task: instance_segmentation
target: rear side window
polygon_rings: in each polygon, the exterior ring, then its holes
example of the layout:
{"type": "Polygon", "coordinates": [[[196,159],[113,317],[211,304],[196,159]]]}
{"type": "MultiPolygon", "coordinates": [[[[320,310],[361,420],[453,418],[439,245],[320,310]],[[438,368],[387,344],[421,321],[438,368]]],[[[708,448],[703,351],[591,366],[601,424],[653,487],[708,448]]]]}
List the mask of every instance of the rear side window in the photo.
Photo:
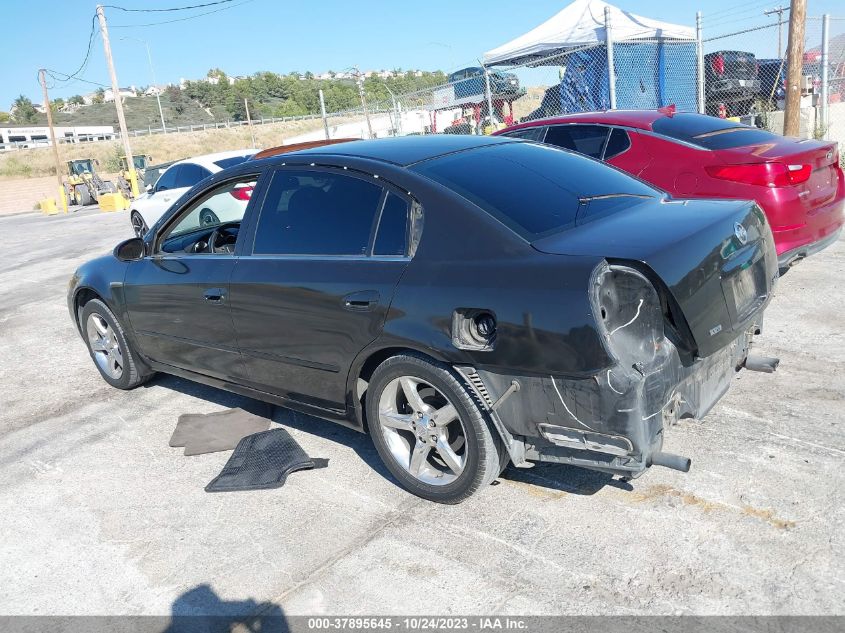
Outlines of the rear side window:
{"type": "Polygon", "coordinates": [[[607,127],[592,125],[559,125],[557,126],[549,126],[545,137],[544,142],[566,149],[578,152],[594,158],[601,157],[608,131],[607,127]]]}
{"type": "Polygon", "coordinates": [[[177,179],[178,172],[181,170],[182,165],[174,165],[167,169],[160,177],[156,183],[156,191],[166,190],[175,188],[177,179]]]}
{"type": "Polygon", "coordinates": [[[412,169],[448,187],[486,211],[527,240],[531,241],[544,235],[574,226],[582,198],[614,194],[629,194],[660,198],[660,192],[612,167],[545,145],[534,143],[503,143],[444,156],[420,163],[412,169]]]}
{"type": "Polygon", "coordinates": [[[682,113],[667,117],[660,118],[653,123],[652,128],[655,133],[671,138],[692,144],[705,149],[712,150],[728,149],[752,144],[772,142],[783,138],[764,130],[719,118],[693,113],[682,113]]]}
{"type": "Polygon", "coordinates": [[[211,175],[209,171],[203,167],[199,165],[191,163],[183,163],[176,179],[176,188],[188,187],[192,187],[206,177],[211,175]]]}
{"type": "Polygon", "coordinates": [[[535,141],[542,141],[546,130],[545,126],[536,126],[532,127],[520,129],[502,134],[504,136],[535,141]]]}
{"type": "Polygon", "coordinates": [[[305,255],[365,255],[383,191],[380,186],[355,177],[327,172],[306,170],[276,171],[263,204],[257,228],[254,249],[254,254],[305,255]]]}
{"type": "Polygon", "coordinates": [[[604,154],[603,159],[606,160],[612,158],[621,154],[631,147],[631,143],[628,134],[625,130],[618,128],[613,128],[610,134],[604,154]]]}
{"type": "Polygon", "coordinates": [[[379,222],[373,251],[373,255],[390,256],[401,256],[407,253],[408,216],[409,206],[406,200],[391,192],[387,196],[379,222]]]}

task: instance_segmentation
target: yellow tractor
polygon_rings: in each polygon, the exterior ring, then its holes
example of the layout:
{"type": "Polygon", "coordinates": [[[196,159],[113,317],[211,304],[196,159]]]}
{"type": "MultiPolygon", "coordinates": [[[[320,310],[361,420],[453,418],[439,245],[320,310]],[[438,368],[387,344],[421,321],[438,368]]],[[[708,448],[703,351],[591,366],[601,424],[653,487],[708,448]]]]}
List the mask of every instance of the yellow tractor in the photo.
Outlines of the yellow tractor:
{"type": "Polygon", "coordinates": [[[96,172],[95,166],[99,164],[97,159],[76,159],[67,161],[68,177],[65,188],[69,203],[83,206],[97,203],[100,197],[104,194],[117,192],[117,188],[112,181],[101,179],[96,172]]]}
{"type": "MultiPolygon", "coordinates": [[[[126,156],[120,156],[120,172],[118,178],[118,187],[122,194],[128,199],[132,198],[131,188],[129,174],[129,164],[126,156]]],[[[147,168],[151,163],[152,157],[148,155],[133,155],[132,160],[133,166],[136,172],[139,190],[143,191],[144,174],[147,168]]]]}

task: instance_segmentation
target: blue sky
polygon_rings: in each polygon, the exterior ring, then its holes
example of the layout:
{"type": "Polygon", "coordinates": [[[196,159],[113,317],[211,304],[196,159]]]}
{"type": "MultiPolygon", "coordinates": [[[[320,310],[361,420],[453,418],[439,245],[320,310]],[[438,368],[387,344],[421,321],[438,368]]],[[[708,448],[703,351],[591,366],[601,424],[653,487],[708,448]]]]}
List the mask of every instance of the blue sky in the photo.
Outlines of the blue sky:
{"type": "MultiPolygon", "coordinates": [[[[212,67],[220,67],[229,74],[240,75],[268,69],[274,72],[343,70],[355,64],[362,69],[411,68],[451,70],[474,63],[481,54],[533,28],[568,4],[565,0],[482,0],[474,3],[455,0],[299,0],[233,0],[233,8],[189,20],[146,27],[116,28],[120,25],[156,22],[189,16],[218,7],[173,13],[132,13],[106,9],[120,85],[148,85],[151,81],[144,45],[135,40],[120,40],[124,37],[144,38],[150,44],[158,83],[201,77],[212,67]]],[[[20,92],[38,102],[42,99],[35,75],[39,66],[72,73],[84,58],[95,3],[88,0],[3,0],[4,33],[0,45],[3,80],[0,84],[0,110],[6,110],[20,92]]],[[[756,26],[775,19],[762,17],[762,11],[778,4],[777,0],[701,0],[697,2],[657,0],[618,0],[615,5],[639,15],[694,26],[696,9],[702,9],[710,23],[709,35],[756,26]]],[[[723,44],[752,51],[763,57],[776,55],[776,31],[768,30],[724,40],[723,44]]],[[[96,37],[84,78],[104,84],[109,84],[100,37],[96,37]]],[[[127,8],[163,8],[203,3],[209,0],[109,0],[127,8]]],[[[55,85],[50,97],[65,97],[94,90],[97,86],[79,82],[55,85]]],[[[827,12],[845,17],[839,0],[810,0],[810,16],[827,12]]],[[[811,22],[807,27],[811,34],[821,28],[811,22]]]]}

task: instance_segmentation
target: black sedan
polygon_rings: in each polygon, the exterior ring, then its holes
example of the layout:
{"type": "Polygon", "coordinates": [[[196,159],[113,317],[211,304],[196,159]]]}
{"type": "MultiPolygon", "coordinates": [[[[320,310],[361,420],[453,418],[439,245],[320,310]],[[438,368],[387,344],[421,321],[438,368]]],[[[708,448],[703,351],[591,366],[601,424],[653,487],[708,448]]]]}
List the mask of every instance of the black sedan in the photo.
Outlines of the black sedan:
{"type": "Polygon", "coordinates": [[[558,461],[634,478],[654,464],[687,470],[690,460],[662,452],[664,432],[678,417],[703,416],[725,392],[735,371],[743,367],[777,277],[777,259],[766,217],[752,201],[680,201],[596,160],[540,144],[502,137],[436,136],[350,142],[252,160],[212,176],[190,190],[142,237],[121,242],[113,253],[84,264],[71,279],[68,298],[71,315],[105,381],[121,389],[135,388],[156,372],[174,374],[333,420],[370,434],[381,457],[403,487],[427,499],[455,504],[496,478],[510,461],[521,467],[532,461],[558,461]]]}

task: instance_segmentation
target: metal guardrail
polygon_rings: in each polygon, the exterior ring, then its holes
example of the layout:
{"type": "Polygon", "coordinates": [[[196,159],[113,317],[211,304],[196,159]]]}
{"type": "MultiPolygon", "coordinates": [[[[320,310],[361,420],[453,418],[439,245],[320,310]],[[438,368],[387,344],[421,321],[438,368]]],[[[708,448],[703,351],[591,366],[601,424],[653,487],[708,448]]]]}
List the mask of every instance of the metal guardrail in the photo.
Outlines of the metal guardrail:
{"type": "MultiPolygon", "coordinates": [[[[164,128],[153,128],[130,130],[129,135],[134,138],[159,134],[184,133],[217,129],[234,128],[248,125],[247,121],[226,120],[209,123],[182,125],[164,128]]],[[[72,137],[58,137],[59,145],[120,140],[120,134],[117,132],[109,134],[83,135],[72,137]]],[[[17,141],[10,143],[0,143],[0,152],[25,149],[50,148],[52,143],[47,139],[17,141]]],[[[252,120],[252,125],[262,125],[287,122],[322,119],[320,114],[311,114],[282,117],[260,118],[252,120]]],[[[335,113],[331,116],[357,113],[354,110],[347,113],[335,113]]]]}

